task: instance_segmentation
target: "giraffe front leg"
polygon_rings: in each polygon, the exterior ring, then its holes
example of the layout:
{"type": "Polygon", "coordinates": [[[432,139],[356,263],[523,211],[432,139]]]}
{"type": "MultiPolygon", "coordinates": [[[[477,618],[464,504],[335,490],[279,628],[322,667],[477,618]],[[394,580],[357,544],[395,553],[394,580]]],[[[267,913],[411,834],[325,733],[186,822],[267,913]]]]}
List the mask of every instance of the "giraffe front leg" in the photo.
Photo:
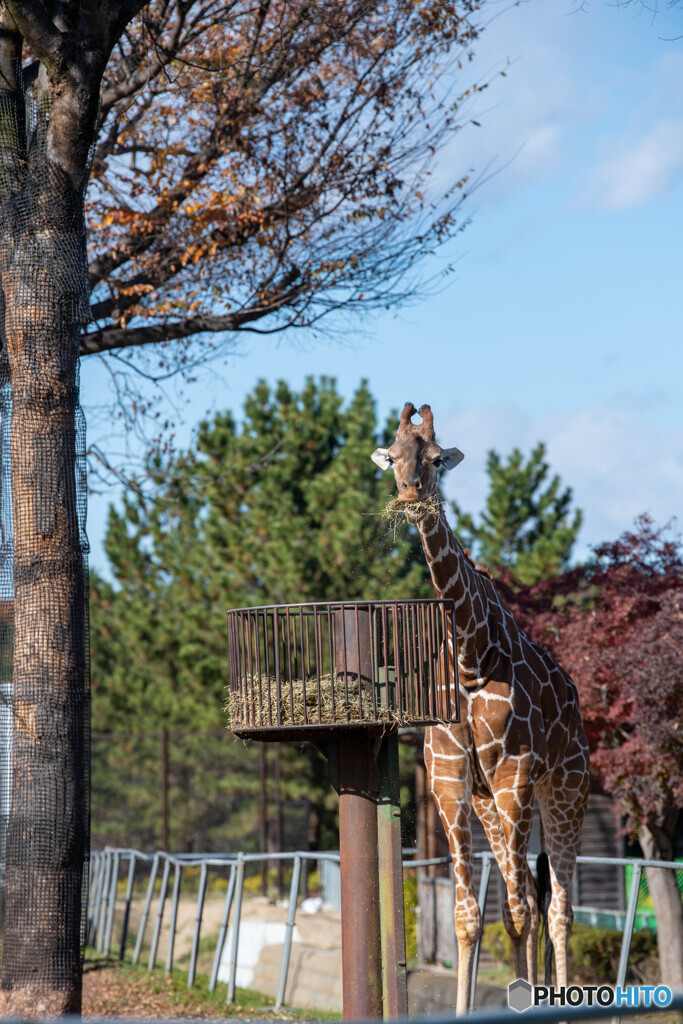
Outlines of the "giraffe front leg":
{"type": "Polygon", "coordinates": [[[470,1009],[473,973],[476,950],[482,933],[482,919],[474,889],[471,825],[469,804],[463,803],[454,808],[443,808],[440,800],[435,792],[435,797],[440,816],[448,837],[455,879],[454,925],[458,948],[456,1015],[465,1014],[470,1009]]]}
{"type": "Polygon", "coordinates": [[[431,730],[430,740],[425,743],[425,760],[430,785],[437,809],[448,839],[454,871],[455,890],[454,922],[458,951],[456,1015],[466,1014],[470,1007],[475,954],[482,930],[482,919],[474,890],[471,821],[471,788],[470,767],[466,749],[450,734],[451,743],[446,751],[437,742],[441,738],[436,730],[431,730]]]}
{"type": "Polygon", "coordinates": [[[465,1014],[470,1008],[474,963],[477,946],[482,932],[482,921],[479,907],[473,892],[462,889],[459,893],[456,885],[456,893],[454,913],[455,930],[458,947],[458,974],[456,1004],[456,1017],[465,1014]]]}

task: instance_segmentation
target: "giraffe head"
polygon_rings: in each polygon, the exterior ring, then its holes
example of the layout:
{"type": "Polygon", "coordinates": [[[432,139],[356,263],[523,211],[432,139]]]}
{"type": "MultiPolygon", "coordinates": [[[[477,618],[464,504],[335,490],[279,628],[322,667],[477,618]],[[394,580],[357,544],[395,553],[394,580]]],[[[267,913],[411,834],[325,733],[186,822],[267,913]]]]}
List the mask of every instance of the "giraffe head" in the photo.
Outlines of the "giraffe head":
{"type": "Polygon", "coordinates": [[[425,404],[417,411],[412,403],[406,403],[402,411],[396,437],[389,449],[377,448],[371,458],[382,470],[393,469],[398,487],[399,497],[406,502],[422,501],[436,492],[438,468],[451,469],[458,465],[465,456],[456,448],[442,449],[436,442],[431,407],[425,404]],[[417,424],[411,423],[416,411],[423,420],[417,424]]]}

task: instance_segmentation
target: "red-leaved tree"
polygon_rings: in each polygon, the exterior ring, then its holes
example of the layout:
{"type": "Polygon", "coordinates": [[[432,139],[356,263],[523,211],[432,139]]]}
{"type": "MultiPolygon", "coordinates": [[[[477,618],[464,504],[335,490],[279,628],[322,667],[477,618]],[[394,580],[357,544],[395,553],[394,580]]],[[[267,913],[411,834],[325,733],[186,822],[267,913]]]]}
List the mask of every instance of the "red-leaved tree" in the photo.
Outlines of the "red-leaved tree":
{"type": "MultiPolygon", "coordinates": [[[[597,547],[593,563],[521,592],[513,600],[518,616],[530,634],[555,654],[579,686],[582,712],[591,748],[591,763],[597,785],[617,801],[630,834],[638,839],[646,859],[672,860],[674,832],[683,798],[683,551],[680,540],[669,527],[659,528],[644,514],[618,541],[597,547]]],[[[661,980],[675,989],[683,989],[683,906],[672,871],[653,868],[646,872],[657,919],[661,980]]]]}

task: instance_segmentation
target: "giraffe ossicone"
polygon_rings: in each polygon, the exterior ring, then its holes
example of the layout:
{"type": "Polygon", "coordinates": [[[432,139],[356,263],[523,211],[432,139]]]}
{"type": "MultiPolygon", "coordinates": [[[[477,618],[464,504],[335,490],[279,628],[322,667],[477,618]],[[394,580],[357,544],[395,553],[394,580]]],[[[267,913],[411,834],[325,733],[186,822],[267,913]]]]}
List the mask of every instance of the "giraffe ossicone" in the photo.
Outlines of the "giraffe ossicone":
{"type": "MultiPolygon", "coordinates": [[[[461,713],[460,722],[429,727],[425,735],[425,760],[430,788],[448,838],[455,878],[455,927],[459,951],[456,1014],[469,1010],[475,952],[483,927],[474,889],[471,810],[478,815],[506,883],[503,920],[513,945],[516,977],[535,982],[539,917],[536,887],[527,862],[534,799],[539,803],[552,889],[547,923],[555,954],[557,985],[567,985],[567,944],[573,917],[569,896],[589,787],[588,747],[574,683],[549,653],[523,633],[489,576],[476,568],[451,530],[442,505],[424,502],[437,491],[439,468],[452,469],[465,458],[458,448],[443,448],[436,443],[431,407],[405,403],[394,442],[386,449],[378,448],[371,457],[381,469],[392,469],[407,513],[418,528],[432,581],[438,596],[456,601],[456,656],[452,638],[448,641],[450,664],[457,655],[461,713]],[[411,422],[417,412],[422,421],[411,422]]],[[[455,671],[449,679],[437,678],[437,685],[455,687],[455,671]]]]}

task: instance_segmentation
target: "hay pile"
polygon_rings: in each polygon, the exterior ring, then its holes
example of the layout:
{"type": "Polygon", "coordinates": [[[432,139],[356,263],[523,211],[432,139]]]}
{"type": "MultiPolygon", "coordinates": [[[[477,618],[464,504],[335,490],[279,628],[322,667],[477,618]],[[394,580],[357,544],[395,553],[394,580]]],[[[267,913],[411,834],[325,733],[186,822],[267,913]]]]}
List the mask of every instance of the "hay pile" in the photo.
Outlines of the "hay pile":
{"type": "Polygon", "coordinates": [[[427,515],[437,516],[445,504],[437,494],[433,494],[421,501],[407,502],[399,498],[391,499],[380,514],[382,519],[387,521],[394,534],[404,520],[414,521],[427,515]]]}
{"type": "MultiPolygon", "coordinates": [[[[291,685],[287,682],[282,682],[279,703],[282,726],[325,724],[366,721],[397,722],[400,716],[377,703],[376,718],[373,711],[371,687],[363,684],[359,691],[359,682],[348,680],[348,702],[344,682],[335,681],[333,704],[332,681],[330,674],[321,677],[320,688],[320,716],[318,709],[318,685],[315,677],[306,680],[304,699],[304,684],[302,680],[294,680],[291,685]]],[[[278,700],[275,680],[261,675],[261,679],[246,677],[247,695],[230,692],[225,707],[229,720],[228,729],[269,727],[271,720],[273,727],[277,726],[278,700]]]]}

